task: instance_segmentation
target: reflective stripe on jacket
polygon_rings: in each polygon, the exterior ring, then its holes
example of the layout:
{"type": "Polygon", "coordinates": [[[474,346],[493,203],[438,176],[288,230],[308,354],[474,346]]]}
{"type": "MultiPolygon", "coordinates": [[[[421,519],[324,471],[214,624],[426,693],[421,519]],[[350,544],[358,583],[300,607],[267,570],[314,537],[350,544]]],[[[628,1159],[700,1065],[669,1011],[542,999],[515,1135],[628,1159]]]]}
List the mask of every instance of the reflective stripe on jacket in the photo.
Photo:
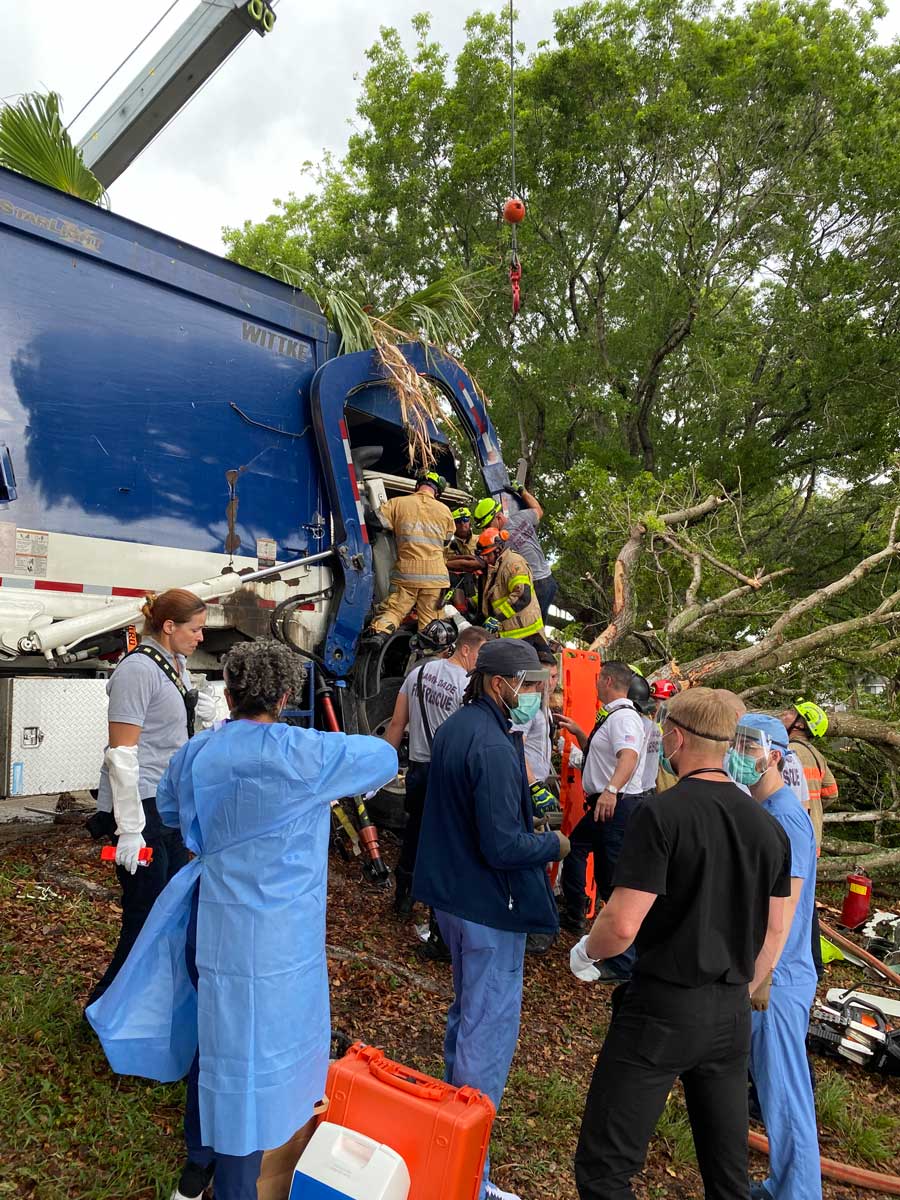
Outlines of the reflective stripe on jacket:
{"type": "Polygon", "coordinates": [[[800,739],[790,739],[789,746],[796,754],[802,766],[809,791],[809,814],[813,824],[817,846],[821,846],[823,831],[823,811],[832,804],[839,794],[837,784],[824,756],[807,741],[800,739]]]}
{"type": "Polygon", "coordinates": [[[455,525],[448,507],[433,496],[430,491],[425,490],[388,500],[378,511],[382,521],[393,531],[397,552],[397,560],[391,576],[392,583],[412,588],[434,589],[449,586],[449,579],[444,558],[444,549],[455,533],[455,525]]]}
{"type": "Polygon", "coordinates": [[[544,623],[528,566],[523,557],[514,551],[506,550],[501,555],[498,563],[488,569],[482,597],[481,610],[485,617],[494,616],[501,621],[500,636],[520,638],[543,634],[544,623]],[[515,611],[513,604],[520,599],[525,587],[531,590],[530,602],[520,611],[515,611]]]}

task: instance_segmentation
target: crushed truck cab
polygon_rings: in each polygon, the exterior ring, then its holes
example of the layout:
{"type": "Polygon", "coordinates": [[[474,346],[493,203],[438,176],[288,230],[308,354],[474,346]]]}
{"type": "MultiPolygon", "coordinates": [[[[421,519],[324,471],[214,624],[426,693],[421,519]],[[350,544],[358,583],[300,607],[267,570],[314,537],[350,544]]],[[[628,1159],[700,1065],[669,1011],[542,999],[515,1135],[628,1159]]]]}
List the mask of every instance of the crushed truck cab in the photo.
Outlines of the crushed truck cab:
{"type": "MultiPolygon", "coordinates": [[[[364,507],[413,487],[400,405],[371,352],[336,357],[337,340],[313,300],[293,288],[8,171],[0,170],[0,634],[0,676],[35,675],[52,667],[57,677],[97,678],[117,655],[148,591],[203,584],[211,603],[202,669],[214,675],[223,654],[237,640],[269,635],[273,610],[293,599],[287,631],[291,642],[328,676],[345,681],[344,706],[361,708],[347,726],[370,728],[354,677],[360,636],[373,606],[386,591],[390,538],[369,539],[364,507]]],[[[458,496],[458,464],[446,429],[469,457],[469,483],[496,494],[507,482],[496,435],[478,392],[457,361],[417,343],[401,347],[405,356],[440,392],[448,426],[430,429],[438,466],[458,496]]]]}

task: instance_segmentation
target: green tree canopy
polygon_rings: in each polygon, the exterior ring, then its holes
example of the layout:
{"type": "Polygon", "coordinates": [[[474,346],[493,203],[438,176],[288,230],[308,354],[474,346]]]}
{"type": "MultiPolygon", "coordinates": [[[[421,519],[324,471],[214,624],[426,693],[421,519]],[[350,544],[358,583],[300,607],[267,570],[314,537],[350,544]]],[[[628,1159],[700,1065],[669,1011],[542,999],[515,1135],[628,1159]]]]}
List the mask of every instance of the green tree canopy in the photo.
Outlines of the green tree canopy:
{"type": "Polygon", "coordinates": [[[517,171],[528,214],[518,233],[524,272],[522,313],[512,321],[508,281],[509,232],[500,215],[509,190],[508,29],[502,16],[476,12],[466,23],[466,43],[453,64],[432,37],[427,16],[414,19],[411,44],[390,28],[370,50],[347,153],[312,168],[312,192],[278,201],[268,219],[225,232],[232,256],[266,272],[282,261],[351,292],[379,312],[431,278],[486,271],[479,328],[457,348],[487,393],[510,460],[521,452],[530,462],[530,483],[548,510],[544,525],[566,605],[587,638],[600,634],[658,670],[673,660],[746,687],[795,689],[804,681],[837,699],[856,693],[863,671],[877,669],[900,685],[893,593],[900,589],[896,547],[859,575],[857,564],[895,544],[896,466],[900,452],[898,205],[900,186],[900,47],[878,42],[879,2],[845,8],[824,0],[755,0],[740,9],[676,0],[592,0],[557,12],[553,40],[517,57],[517,171]],[[761,644],[777,625],[773,653],[708,666],[708,657],[761,644]],[[709,496],[716,500],[699,515],[665,522],[709,496]],[[806,604],[807,597],[849,576],[851,581],[806,604]],[[798,640],[825,630],[819,643],[798,640]]]}

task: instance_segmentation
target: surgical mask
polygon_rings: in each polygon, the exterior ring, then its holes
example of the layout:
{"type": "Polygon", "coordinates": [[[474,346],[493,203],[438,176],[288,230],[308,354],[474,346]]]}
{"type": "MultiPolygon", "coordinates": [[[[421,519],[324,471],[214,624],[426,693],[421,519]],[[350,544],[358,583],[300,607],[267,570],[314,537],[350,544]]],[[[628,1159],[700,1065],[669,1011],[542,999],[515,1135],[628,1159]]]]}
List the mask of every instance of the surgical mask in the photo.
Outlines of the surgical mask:
{"type": "Polygon", "coordinates": [[[676,772],[670,760],[664,752],[662,742],[661,740],[658,749],[659,763],[663,770],[667,773],[674,776],[676,772]]]}
{"type": "Polygon", "coordinates": [[[738,753],[732,746],[725,754],[724,767],[734,782],[749,788],[759,782],[765,772],[758,769],[755,761],[750,755],[738,753]]]}
{"type": "Polygon", "coordinates": [[[540,711],[542,703],[542,696],[540,692],[530,692],[516,695],[517,704],[509,710],[510,720],[517,725],[524,725],[530,722],[540,711]]]}
{"type": "Polygon", "coordinates": [[[673,776],[677,776],[677,771],[670,759],[665,753],[664,748],[665,737],[669,735],[661,734],[658,750],[660,765],[664,771],[673,776]]]}

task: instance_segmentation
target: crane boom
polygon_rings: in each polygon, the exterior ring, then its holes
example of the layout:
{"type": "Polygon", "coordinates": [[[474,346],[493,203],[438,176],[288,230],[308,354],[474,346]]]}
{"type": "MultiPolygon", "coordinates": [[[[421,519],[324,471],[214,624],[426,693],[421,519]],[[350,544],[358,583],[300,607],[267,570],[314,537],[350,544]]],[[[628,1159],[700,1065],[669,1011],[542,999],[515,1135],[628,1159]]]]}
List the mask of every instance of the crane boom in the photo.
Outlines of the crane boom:
{"type": "Polygon", "coordinates": [[[252,31],[264,37],[274,26],[275,14],[268,0],[218,0],[214,4],[203,0],[159,51],[129,84],[78,145],[86,163],[105,187],[111,185],[149,144],[252,31]]]}

